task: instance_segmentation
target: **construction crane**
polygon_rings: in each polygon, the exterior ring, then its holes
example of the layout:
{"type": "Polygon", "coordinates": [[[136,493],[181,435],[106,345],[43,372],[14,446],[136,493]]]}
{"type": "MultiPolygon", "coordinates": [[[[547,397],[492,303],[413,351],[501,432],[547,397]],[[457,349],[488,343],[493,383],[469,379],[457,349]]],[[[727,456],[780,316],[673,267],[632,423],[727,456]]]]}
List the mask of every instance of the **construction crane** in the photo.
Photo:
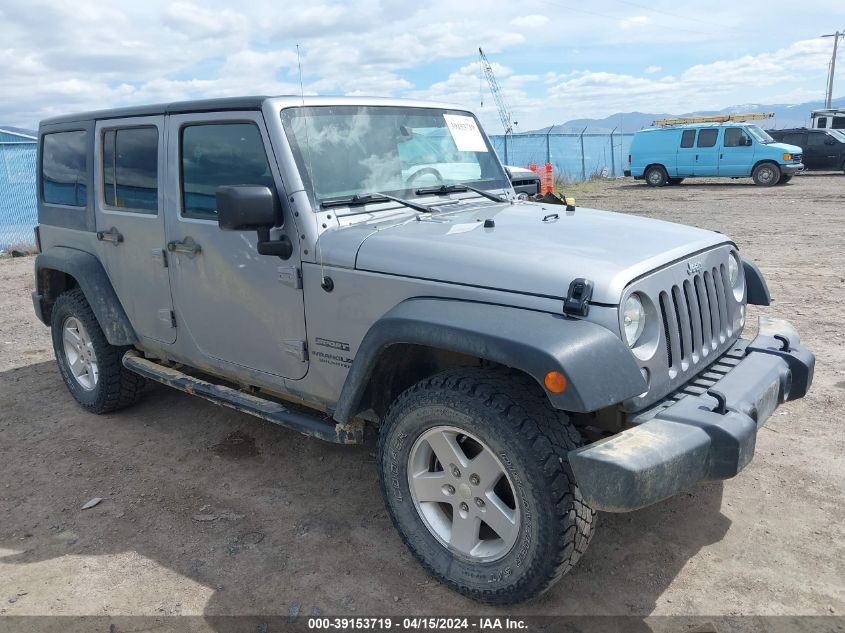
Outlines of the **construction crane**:
{"type": "MultiPolygon", "coordinates": [[[[479,46],[480,63],[483,75],[485,76],[497,106],[499,116],[506,136],[514,133],[514,128],[518,123],[512,120],[512,115],[497,81],[490,63],[483,51],[479,46]]],[[[481,103],[482,108],[484,104],[482,92],[481,103]]]]}
{"type": "Polygon", "coordinates": [[[735,114],[693,117],[670,118],[657,120],[651,124],[655,126],[665,126],[685,124],[712,123],[739,122],[750,120],[768,119],[773,117],[775,113],[747,113],[745,114],[735,114]]]}

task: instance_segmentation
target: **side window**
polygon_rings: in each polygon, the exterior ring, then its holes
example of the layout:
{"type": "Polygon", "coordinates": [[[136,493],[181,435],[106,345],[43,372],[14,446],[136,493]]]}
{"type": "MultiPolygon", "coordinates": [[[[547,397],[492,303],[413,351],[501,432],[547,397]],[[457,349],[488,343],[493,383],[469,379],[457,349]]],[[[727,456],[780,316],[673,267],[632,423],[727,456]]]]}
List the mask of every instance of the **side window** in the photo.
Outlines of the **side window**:
{"type": "Polygon", "coordinates": [[[87,207],[87,131],[82,130],[45,134],[43,138],[41,170],[42,178],[42,198],[44,202],[55,204],[80,207],[87,207]]]}
{"type": "Polygon", "coordinates": [[[797,146],[801,147],[805,144],[804,139],[804,135],[801,133],[788,133],[783,136],[783,143],[797,146]]]}
{"type": "Polygon", "coordinates": [[[155,213],[158,209],[158,147],[159,133],[157,128],[153,126],[132,128],[124,128],[106,131],[103,136],[103,192],[105,204],[122,210],[155,213]]]}
{"type": "Polygon", "coordinates": [[[724,135],[724,147],[743,147],[751,145],[750,138],[742,128],[726,128],[724,135]]]}
{"type": "Polygon", "coordinates": [[[827,133],[808,133],[807,146],[812,147],[819,147],[824,146],[825,142],[828,137],[827,133]]]}
{"type": "Polygon", "coordinates": [[[718,134],[718,129],[710,128],[699,130],[697,146],[700,147],[711,147],[715,146],[718,134]]]}
{"type": "Polygon", "coordinates": [[[190,124],[181,130],[181,148],[182,214],[187,218],[216,219],[216,188],[226,185],[263,185],[274,189],[274,183],[259,129],[254,123],[190,124]]]}
{"type": "Polygon", "coordinates": [[[832,125],[832,129],[845,129],[845,117],[838,116],[833,118],[832,125]]]}
{"type": "Polygon", "coordinates": [[[826,128],[827,126],[827,117],[818,117],[816,123],[816,127],[821,128],[826,128]]]}
{"type": "Polygon", "coordinates": [[[680,148],[691,148],[694,146],[695,134],[695,130],[689,129],[691,130],[684,130],[682,134],[680,148]]]}

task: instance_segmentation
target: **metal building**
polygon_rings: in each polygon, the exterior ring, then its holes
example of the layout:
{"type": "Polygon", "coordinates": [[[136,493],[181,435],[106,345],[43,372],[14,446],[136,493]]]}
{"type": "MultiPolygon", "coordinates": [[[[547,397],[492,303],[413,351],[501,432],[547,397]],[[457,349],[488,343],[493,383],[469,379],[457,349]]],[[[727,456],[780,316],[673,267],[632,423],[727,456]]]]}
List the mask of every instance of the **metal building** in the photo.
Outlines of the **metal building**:
{"type": "Polygon", "coordinates": [[[4,126],[0,125],[0,252],[14,245],[30,245],[33,241],[33,228],[37,222],[36,197],[36,170],[37,138],[34,132],[4,126]]]}

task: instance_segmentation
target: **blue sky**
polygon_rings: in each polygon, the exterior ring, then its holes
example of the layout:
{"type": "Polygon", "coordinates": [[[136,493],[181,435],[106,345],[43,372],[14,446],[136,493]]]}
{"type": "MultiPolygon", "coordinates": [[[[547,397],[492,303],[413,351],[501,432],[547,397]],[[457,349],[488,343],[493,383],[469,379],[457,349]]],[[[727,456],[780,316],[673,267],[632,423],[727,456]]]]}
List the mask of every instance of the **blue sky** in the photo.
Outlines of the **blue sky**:
{"type": "MultiPolygon", "coordinates": [[[[275,94],[299,92],[295,44],[301,44],[305,92],[312,94],[367,94],[432,98],[460,104],[476,110],[490,133],[501,132],[491,95],[479,81],[478,46],[488,54],[521,130],[532,129],[578,117],[602,117],[618,111],[683,112],[750,103],[793,103],[823,98],[832,43],[817,36],[845,26],[845,2],[827,2],[818,10],[791,2],[740,3],[715,0],[693,3],[635,0],[597,0],[588,4],[567,0],[480,1],[430,0],[412,3],[398,0],[250,2],[112,1],[5,0],[0,7],[0,86],[0,123],[32,127],[44,116],[86,109],[236,94],[275,94]],[[484,108],[480,108],[480,86],[484,93],[484,108]]],[[[843,52],[835,95],[845,93],[845,56],[843,52]]]]}

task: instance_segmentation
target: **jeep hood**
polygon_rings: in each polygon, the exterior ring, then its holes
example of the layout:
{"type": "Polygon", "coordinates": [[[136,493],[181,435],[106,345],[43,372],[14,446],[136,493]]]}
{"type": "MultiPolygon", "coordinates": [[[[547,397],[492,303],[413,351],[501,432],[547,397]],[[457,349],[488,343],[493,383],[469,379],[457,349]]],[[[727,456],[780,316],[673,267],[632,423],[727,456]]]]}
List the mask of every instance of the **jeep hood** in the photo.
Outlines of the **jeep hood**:
{"type": "MultiPolygon", "coordinates": [[[[594,281],[593,303],[618,304],[625,286],[633,279],[673,261],[729,241],[720,233],[631,215],[577,207],[575,211],[566,211],[565,206],[525,202],[481,205],[474,201],[468,210],[383,225],[351,228],[351,234],[342,239],[345,229],[329,232],[320,239],[332,243],[331,233],[344,242],[356,234],[362,239],[354,266],[361,270],[559,298],[565,297],[572,279],[583,277],[594,281]]],[[[339,250],[327,248],[325,253],[339,250]]]]}

